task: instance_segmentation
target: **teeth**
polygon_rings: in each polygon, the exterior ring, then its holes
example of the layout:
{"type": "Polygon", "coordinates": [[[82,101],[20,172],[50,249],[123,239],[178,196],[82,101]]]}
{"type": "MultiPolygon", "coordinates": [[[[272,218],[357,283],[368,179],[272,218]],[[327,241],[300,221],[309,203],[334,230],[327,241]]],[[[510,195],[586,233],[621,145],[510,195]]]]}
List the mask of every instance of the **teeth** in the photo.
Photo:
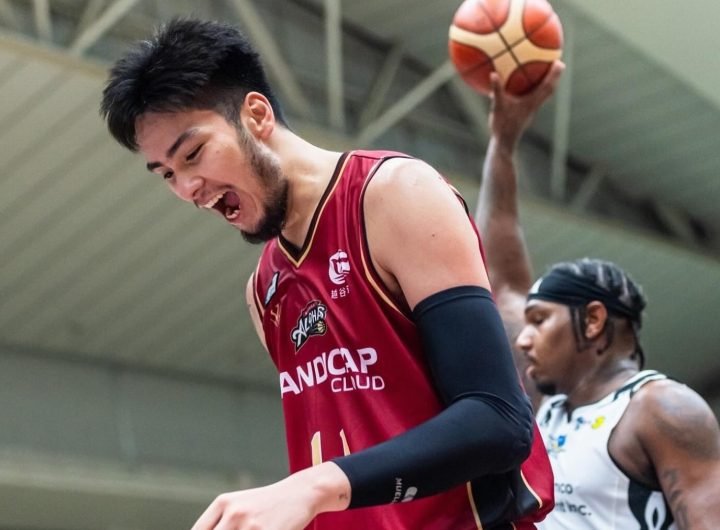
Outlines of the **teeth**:
{"type": "Polygon", "coordinates": [[[202,205],[200,205],[204,208],[210,209],[214,207],[217,202],[223,197],[224,193],[225,192],[221,192],[216,195],[216,196],[212,197],[209,201],[202,205]]]}
{"type": "Polygon", "coordinates": [[[233,212],[225,216],[229,220],[233,220],[239,216],[240,210],[238,209],[233,212]]]}

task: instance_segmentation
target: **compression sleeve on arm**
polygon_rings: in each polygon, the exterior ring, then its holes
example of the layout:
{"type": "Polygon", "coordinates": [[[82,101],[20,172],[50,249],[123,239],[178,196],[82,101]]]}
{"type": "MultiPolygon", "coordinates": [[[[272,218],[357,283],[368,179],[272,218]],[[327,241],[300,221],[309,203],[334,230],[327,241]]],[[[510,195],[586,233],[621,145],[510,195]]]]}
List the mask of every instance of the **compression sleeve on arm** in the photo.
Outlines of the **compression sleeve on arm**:
{"type": "Polygon", "coordinates": [[[486,289],[474,286],[460,286],[436,293],[419,303],[413,312],[436,388],[446,408],[438,415],[400,435],[371,448],[332,460],[346,473],[351,485],[351,508],[405,501],[434,494],[481,476],[503,472],[519,466],[529,455],[532,442],[533,417],[529,402],[521,388],[506,335],[493,299],[486,289]]]}

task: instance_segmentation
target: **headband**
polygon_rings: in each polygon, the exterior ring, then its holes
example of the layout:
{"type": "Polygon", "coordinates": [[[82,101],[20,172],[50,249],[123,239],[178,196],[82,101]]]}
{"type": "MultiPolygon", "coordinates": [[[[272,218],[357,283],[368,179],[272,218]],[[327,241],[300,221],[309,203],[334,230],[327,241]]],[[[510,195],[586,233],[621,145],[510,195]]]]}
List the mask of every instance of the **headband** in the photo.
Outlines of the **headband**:
{"type": "Polygon", "coordinates": [[[633,309],[626,304],[616,295],[599,286],[593,281],[583,276],[579,276],[569,271],[560,269],[553,269],[535,283],[528,294],[527,300],[538,299],[570,306],[583,306],[593,301],[599,301],[604,305],[609,313],[626,318],[640,326],[641,322],[641,310],[633,309]]]}

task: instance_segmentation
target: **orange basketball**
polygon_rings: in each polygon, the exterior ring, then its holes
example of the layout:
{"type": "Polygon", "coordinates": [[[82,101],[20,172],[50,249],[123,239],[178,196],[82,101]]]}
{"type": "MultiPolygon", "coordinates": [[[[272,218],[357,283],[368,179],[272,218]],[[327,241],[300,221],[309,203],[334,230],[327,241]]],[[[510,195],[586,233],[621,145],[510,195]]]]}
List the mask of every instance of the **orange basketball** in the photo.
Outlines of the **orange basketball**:
{"type": "Polygon", "coordinates": [[[449,34],[449,55],[462,78],[475,89],[487,95],[490,91],[489,77],[492,71],[497,71],[507,92],[517,95],[525,94],[539,84],[548,72],[553,61],[561,57],[563,41],[562,27],[559,18],[547,0],[464,0],[455,13],[449,34]]]}

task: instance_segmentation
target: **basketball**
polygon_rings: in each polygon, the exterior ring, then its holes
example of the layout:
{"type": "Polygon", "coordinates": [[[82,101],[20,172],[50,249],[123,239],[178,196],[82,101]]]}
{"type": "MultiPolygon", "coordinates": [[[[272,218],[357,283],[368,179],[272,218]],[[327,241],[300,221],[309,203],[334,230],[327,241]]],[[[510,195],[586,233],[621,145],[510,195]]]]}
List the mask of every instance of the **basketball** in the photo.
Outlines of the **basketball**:
{"type": "Polygon", "coordinates": [[[554,60],[561,58],[563,35],[560,20],[547,0],[465,0],[456,11],[449,32],[449,55],[462,79],[477,91],[488,95],[491,91],[490,73],[497,71],[506,92],[516,95],[521,95],[529,92],[540,83],[548,72],[554,60]]]}

